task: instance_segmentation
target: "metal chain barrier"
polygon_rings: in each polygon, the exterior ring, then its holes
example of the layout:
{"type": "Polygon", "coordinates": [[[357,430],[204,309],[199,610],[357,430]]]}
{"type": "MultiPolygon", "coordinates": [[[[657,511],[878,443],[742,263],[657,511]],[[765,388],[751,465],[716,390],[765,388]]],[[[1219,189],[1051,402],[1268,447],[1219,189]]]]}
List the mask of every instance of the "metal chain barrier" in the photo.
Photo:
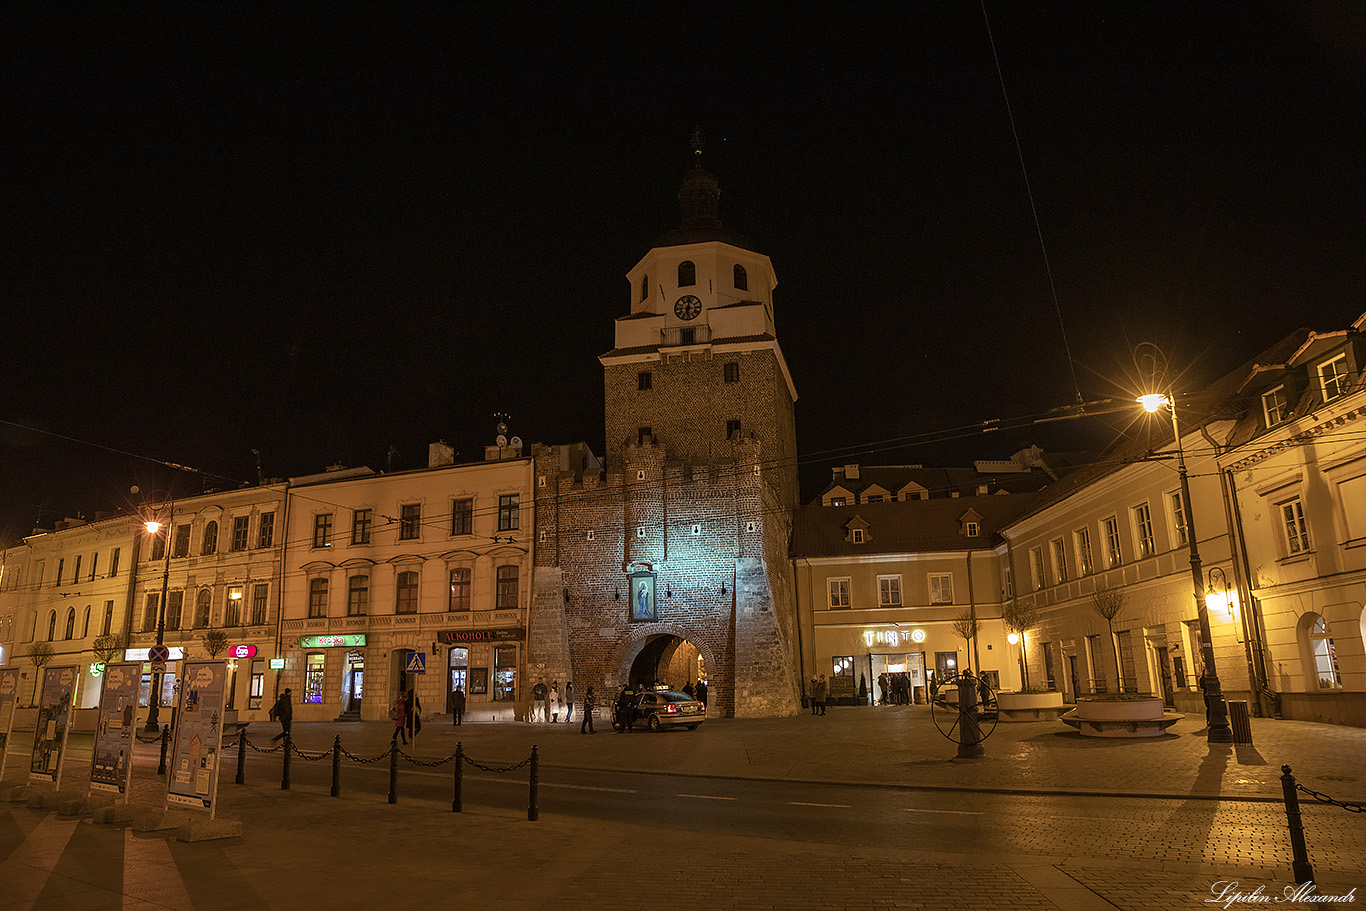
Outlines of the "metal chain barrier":
{"type": "Polygon", "coordinates": [[[504,773],[517,770],[526,766],[531,763],[533,757],[529,756],[517,764],[503,767],[494,767],[485,765],[471,759],[467,756],[462,757],[464,762],[483,771],[493,773],[504,773]]]}
{"type": "Polygon", "coordinates": [[[135,732],[135,736],[138,741],[144,743],[153,743],[158,742],[161,738],[160,732],[151,736],[145,737],[139,732],[135,732]]]}
{"type": "Polygon", "coordinates": [[[340,754],[350,760],[359,764],[371,764],[386,760],[390,757],[388,750],[371,758],[364,758],[356,756],[345,749],[341,747],[340,754]]]}
{"type": "Polygon", "coordinates": [[[306,754],[291,742],[291,752],[295,755],[304,760],[310,762],[315,762],[326,758],[331,755],[333,751],[332,747],[318,755],[314,756],[306,754]]]}
{"type": "Polygon", "coordinates": [[[1305,793],[1312,797],[1318,802],[1333,805],[1351,812],[1360,813],[1366,812],[1366,805],[1355,803],[1345,802],[1334,799],[1322,793],[1306,787],[1297,782],[1295,786],[1297,790],[1305,793]]]}

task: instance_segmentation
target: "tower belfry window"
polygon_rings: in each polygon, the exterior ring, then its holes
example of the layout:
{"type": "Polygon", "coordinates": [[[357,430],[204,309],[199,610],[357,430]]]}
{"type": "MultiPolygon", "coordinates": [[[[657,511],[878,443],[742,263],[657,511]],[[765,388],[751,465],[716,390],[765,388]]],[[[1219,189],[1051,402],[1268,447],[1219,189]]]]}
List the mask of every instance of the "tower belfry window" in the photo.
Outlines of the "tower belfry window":
{"type": "Polygon", "coordinates": [[[695,264],[691,261],[682,261],[678,267],[678,287],[692,286],[696,284],[696,273],[695,264]]]}
{"type": "Polygon", "coordinates": [[[748,290],[747,281],[747,274],[745,269],[741,264],[736,264],[733,269],[734,277],[733,283],[735,288],[739,290],[748,290]]]}
{"type": "Polygon", "coordinates": [[[642,302],[646,301],[648,297],[649,285],[649,279],[647,274],[642,274],[641,278],[639,296],[639,300],[642,302]]]}

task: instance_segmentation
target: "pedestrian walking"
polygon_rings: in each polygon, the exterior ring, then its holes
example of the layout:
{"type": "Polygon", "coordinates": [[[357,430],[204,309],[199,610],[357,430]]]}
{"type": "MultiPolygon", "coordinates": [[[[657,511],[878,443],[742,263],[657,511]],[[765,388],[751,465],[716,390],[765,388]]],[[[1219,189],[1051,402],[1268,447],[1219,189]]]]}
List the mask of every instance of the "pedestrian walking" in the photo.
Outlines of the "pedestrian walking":
{"type": "Polygon", "coordinates": [[[269,717],[273,720],[278,720],[282,728],[281,732],[271,739],[273,743],[290,734],[292,719],[292,689],[287,686],[269,711],[269,717]]]}
{"type": "Polygon", "coordinates": [[[558,723],[558,719],[561,709],[562,698],[559,689],[558,681],[553,681],[547,701],[547,707],[551,715],[551,723],[558,723]]]}
{"type": "Polygon", "coordinates": [[[546,702],[549,691],[542,678],[538,677],[537,682],[533,688],[533,708],[530,720],[534,723],[538,721],[544,722],[547,718],[546,711],[546,702]]]}
{"type": "Polygon", "coordinates": [[[806,686],[806,698],[811,715],[817,715],[817,687],[818,683],[817,679],[814,675],[806,686]]]}
{"type": "Polygon", "coordinates": [[[404,697],[407,733],[414,741],[421,728],[421,701],[416,695],[414,689],[409,688],[404,697]]]}
{"type": "Polygon", "coordinates": [[[826,707],[828,695],[828,684],[825,675],[821,675],[816,686],[816,696],[817,714],[822,715],[826,715],[826,707]]]}
{"type": "Polygon", "coordinates": [[[564,694],[566,721],[567,724],[572,722],[572,715],[575,703],[573,681],[567,681],[565,687],[564,694]]]}
{"type": "Polygon", "coordinates": [[[680,691],[691,698],[696,698],[694,688],[692,682],[689,681],[684,684],[682,691],[680,691]]]}
{"type": "Polygon", "coordinates": [[[595,734],[593,724],[593,714],[596,702],[592,685],[587,688],[582,710],[581,733],[595,734]]]}
{"type": "Polygon", "coordinates": [[[616,709],[618,733],[628,733],[632,731],[636,706],[638,695],[629,682],[624,685],[619,694],[616,709]]]}
{"type": "Polygon", "coordinates": [[[394,738],[402,737],[402,743],[406,745],[408,741],[406,730],[407,726],[407,705],[406,694],[399,696],[393,707],[394,729],[394,738]]]}
{"type": "Polygon", "coordinates": [[[708,700],[708,686],[706,682],[699,679],[695,691],[695,698],[706,707],[708,700]]]}
{"type": "Polygon", "coordinates": [[[453,726],[458,726],[462,724],[462,718],[465,711],[466,701],[465,694],[462,687],[457,687],[452,693],[450,699],[450,705],[453,721],[453,726]]]}

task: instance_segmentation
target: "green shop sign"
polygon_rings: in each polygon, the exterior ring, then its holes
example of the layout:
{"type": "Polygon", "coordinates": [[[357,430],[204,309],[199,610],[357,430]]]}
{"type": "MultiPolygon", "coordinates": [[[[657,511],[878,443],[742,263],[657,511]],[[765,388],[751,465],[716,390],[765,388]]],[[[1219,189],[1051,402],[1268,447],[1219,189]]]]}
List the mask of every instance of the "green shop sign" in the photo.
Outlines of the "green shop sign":
{"type": "Polygon", "coordinates": [[[326,648],[349,647],[362,647],[366,645],[367,634],[347,634],[345,635],[318,635],[301,637],[299,641],[301,648],[326,648]]]}

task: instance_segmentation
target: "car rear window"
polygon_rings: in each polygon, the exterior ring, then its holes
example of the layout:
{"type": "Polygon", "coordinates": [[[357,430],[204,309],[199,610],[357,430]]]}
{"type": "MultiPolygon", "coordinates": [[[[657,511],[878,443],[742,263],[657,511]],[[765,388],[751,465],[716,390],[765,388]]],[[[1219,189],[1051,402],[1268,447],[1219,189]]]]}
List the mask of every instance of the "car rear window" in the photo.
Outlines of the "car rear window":
{"type": "Polygon", "coordinates": [[[673,692],[662,692],[657,694],[661,701],[670,702],[683,702],[694,701],[693,698],[683,693],[673,692]]]}

